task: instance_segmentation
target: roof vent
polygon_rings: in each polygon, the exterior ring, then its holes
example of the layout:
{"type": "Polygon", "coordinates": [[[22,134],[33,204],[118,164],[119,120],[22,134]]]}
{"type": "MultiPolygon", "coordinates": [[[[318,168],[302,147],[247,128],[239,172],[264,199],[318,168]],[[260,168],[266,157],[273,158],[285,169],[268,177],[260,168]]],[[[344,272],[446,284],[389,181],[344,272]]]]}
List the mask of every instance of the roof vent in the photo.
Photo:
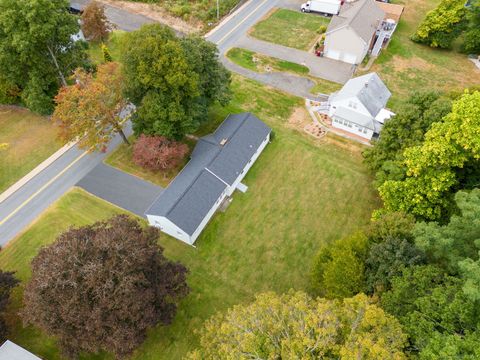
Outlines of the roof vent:
{"type": "Polygon", "coordinates": [[[220,145],[223,146],[227,143],[227,139],[225,138],[220,141],[220,145]]]}

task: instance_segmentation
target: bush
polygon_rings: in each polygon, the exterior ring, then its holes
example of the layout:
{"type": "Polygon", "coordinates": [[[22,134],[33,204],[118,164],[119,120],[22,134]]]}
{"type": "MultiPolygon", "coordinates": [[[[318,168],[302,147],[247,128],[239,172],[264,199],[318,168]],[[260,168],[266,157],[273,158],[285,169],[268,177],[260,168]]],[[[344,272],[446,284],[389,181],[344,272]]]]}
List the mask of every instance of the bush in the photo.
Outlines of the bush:
{"type": "Polygon", "coordinates": [[[319,34],[324,34],[327,30],[327,26],[325,25],[321,25],[318,31],[319,34]]]}
{"type": "Polygon", "coordinates": [[[311,276],[312,276],[311,283],[312,289],[315,294],[329,299],[350,297],[364,290],[365,288],[365,260],[367,256],[368,248],[368,239],[362,232],[327,245],[322,247],[315,258],[311,276]]]}
{"type": "Polygon", "coordinates": [[[134,163],[146,169],[154,171],[163,171],[172,169],[180,165],[183,160],[190,150],[187,145],[179,142],[173,141],[161,136],[147,136],[142,134],[135,143],[133,149],[133,159],[134,163]]]}

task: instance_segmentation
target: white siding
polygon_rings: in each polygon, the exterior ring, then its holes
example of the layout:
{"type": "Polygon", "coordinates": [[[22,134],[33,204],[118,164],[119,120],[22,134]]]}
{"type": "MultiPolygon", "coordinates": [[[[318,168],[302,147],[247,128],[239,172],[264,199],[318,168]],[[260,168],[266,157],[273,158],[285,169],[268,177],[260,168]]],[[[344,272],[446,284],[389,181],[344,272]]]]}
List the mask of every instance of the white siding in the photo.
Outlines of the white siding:
{"type": "Polygon", "coordinates": [[[356,124],[347,120],[341,119],[338,118],[334,116],[332,119],[332,126],[362,137],[370,141],[373,135],[373,130],[367,128],[356,124]]]}
{"type": "Polygon", "coordinates": [[[163,232],[171,236],[188,244],[193,244],[193,242],[188,234],[173,223],[168,219],[162,216],[146,215],[150,225],[159,228],[163,232]]]}

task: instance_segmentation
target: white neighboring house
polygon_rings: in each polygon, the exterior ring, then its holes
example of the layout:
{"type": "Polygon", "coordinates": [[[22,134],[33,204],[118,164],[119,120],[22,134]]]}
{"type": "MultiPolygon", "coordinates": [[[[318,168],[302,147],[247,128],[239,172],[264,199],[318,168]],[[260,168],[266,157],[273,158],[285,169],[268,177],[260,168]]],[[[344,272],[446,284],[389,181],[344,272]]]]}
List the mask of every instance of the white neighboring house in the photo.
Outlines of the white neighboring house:
{"type": "Polygon", "coordinates": [[[215,132],[199,139],[189,162],[154,202],[145,214],[150,224],[158,228],[162,231],[188,244],[193,245],[197,238],[220,206],[237,189],[244,192],[248,189],[241,181],[264,149],[270,140],[271,129],[255,116],[249,113],[228,116],[215,132]]]}
{"type": "Polygon", "coordinates": [[[8,340],[3,343],[3,344],[0,348],[0,360],[40,360],[42,359],[34,355],[23,348],[8,340]]]}
{"type": "Polygon", "coordinates": [[[345,4],[339,15],[333,16],[325,33],[324,52],[324,56],[333,59],[352,64],[360,64],[373,47],[377,36],[377,31],[382,24],[386,13],[377,5],[375,0],[359,0],[351,4],[345,4]]]}
{"type": "Polygon", "coordinates": [[[373,137],[378,137],[382,128],[384,123],[392,117],[394,113],[386,109],[386,105],[391,95],[391,93],[376,73],[370,73],[365,75],[350,79],[339,91],[330,95],[328,102],[327,113],[331,119],[333,127],[344,130],[369,140],[373,137]]]}

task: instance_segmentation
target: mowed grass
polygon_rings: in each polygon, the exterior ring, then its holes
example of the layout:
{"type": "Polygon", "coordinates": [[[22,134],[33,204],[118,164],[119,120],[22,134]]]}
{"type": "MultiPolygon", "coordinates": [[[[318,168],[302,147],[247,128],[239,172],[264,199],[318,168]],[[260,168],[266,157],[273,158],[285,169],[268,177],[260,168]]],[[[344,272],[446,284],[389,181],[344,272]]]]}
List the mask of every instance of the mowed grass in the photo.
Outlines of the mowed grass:
{"type": "MultiPolygon", "coordinates": [[[[131,174],[142,178],[155,184],[165,187],[168,185],[188,161],[188,155],[186,156],[185,161],[175,168],[167,171],[157,171],[157,172],[145,169],[133,162],[133,145],[136,140],[135,136],[129,137],[130,145],[123,143],[105,159],[105,163],[131,174]]],[[[189,139],[185,139],[185,142],[189,147],[192,152],[195,142],[195,141],[189,139]]]]}
{"type": "MultiPolygon", "coordinates": [[[[121,56],[122,40],[127,32],[120,30],[115,30],[110,33],[108,38],[105,42],[113,61],[119,61],[121,56]]],[[[97,43],[90,42],[89,44],[88,53],[90,58],[94,64],[100,64],[104,62],[103,52],[101,48],[102,44],[101,42],[97,43]]]]}
{"type": "Polygon", "coordinates": [[[0,149],[0,193],[6,189],[32,170],[39,164],[62,146],[56,139],[56,130],[48,118],[36,115],[25,109],[0,105],[0,144],[5,144],[5,149],[0,149]]]}
{"type": "Polygon", "coordinates": [[[480,84],[480,69],[476,68],[472,62],[468,60],[466,55],[454,50],[444,50],[431,48],[425,45],[417,44],[410,40],[410,36],[414,33],[427,12],[437,6],[441,0],[399,0],[395,2],[406,6],[399,24],[387,49],[383,51],[369,71],[376,71],[385,82],[393,94],[390,106],[395,109],[398,102],[406,98],[414,90],[432,89],[446,91],[459,90],[480,84]]]}
{"type": "Polygon", "coordinates": [[[314,77],[309,75],[309,68],[305,66],[271,57],[245,49],[239,48],[231,48],[226,55],[231,61],[247,69],[260,73],[265,72],[269,69],[269,71],[287,72],[308,78],[315,82],[315,84],[310,91],[312,94],[323,93],[328,94],[339,90],[342,85],[326,80],[314,77]]]}
{"type": "MultiPolygon", "coordinates": [[[[358,152],[346,151],[332,145],[319,145],[306,136],[288,126],[288,121],[293,110],[302,104],[302,100],[234,75],[233,82],[234,99],[228,107],[212,109],[212,123],[198,131],[205,133],[216,127],[229,112],[252,111],[274,128],[275,137],[243,180],[249,188],[247,194],[235,193],[233,201],[225,213],[217,214],[197,241],[195,249],[163,234],[159,241],[169,258],[181,261],[190,269],[188,280],[192,292],[180,305],[176,318],[170,326],[151,329],[147,339],[131,358],[141,360],[180,359],[189,351],[198,346],[198,335],[204,321],[218,311],[224,311],[235,304],[250,302],[258,292],[270,290],[284,292],[291,288],[308,290],[308,277],[312,258],[320,245],[349,234],[369,221],[372,209],[378,207],[378,200],[358,152]]],[[[60,200],[38,219],[35,224],[0,253],[0,269],[17,270],[20,278],[25,281],[30,276],[29,263],[41,246],[52,242],[58,234],[73,224],[82,225],[110,216],[120,210],[79,190],[74,190],[60,200]]],[[[15,325],[11,340],[44,358],[56,360],[61,358],[53,340],[30,328],[22,329],[19,318],[15,314],[21,305],[21,289],[15,291],[14,301],[9,319],[15,325]]],[[[83,359],[111,359],[106,354],[83,356],[83,359]]]]}
{"type": "Polygon", "coordinates": [[[323,26],[327,26],[331,19],[315,14],[307,14],[295,11],[284,9],[277,9],[266,18],[255,25],[250,34],[258,39],[298,49],[307,51],[311,49],[320,35],[319,29],[323,26]]]}

